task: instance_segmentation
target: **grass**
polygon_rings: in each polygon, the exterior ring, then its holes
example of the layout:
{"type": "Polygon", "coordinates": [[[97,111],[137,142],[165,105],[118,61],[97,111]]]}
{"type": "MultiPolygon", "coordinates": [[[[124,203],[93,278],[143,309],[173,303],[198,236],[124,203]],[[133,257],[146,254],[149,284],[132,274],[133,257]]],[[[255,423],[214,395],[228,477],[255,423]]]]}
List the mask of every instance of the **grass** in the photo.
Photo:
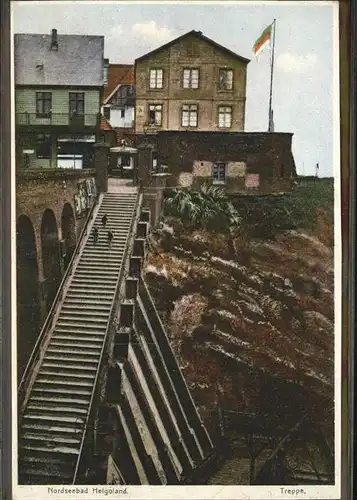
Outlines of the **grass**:
{"type": "Polygon", "coordinates": [[[318,236],[327,231],[330,239],[330,234],[333,229],[334,203],[334,187],[332,178],[320,179],[299,177],[293,192],[284,196],[240,197],[235,199],[234,204],[239,214],[242,218],[242,226],[249,235],[256,237],[274,238],[274,236],[285,230],[294,229],[300,229],[314,233],[318,236]]]}

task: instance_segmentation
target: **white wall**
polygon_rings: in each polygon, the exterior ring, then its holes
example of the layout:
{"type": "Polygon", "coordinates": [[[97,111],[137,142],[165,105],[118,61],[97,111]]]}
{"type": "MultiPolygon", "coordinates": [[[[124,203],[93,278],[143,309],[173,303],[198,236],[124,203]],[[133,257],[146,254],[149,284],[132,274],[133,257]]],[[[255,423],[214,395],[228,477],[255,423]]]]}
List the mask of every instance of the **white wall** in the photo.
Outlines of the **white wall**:
{"type": "Polygon", "coordinates": [[[125,107],[124,111],[125,113],[123,119],[121,116],[121,110],[119,109],[115,109],[111,108],[110,114],[110,118],[109,123],[110,121],[111,126],[121,128],[130,128],[134,119],[134,108],[135,107],[131,106],[129,107],[125,107]]]}

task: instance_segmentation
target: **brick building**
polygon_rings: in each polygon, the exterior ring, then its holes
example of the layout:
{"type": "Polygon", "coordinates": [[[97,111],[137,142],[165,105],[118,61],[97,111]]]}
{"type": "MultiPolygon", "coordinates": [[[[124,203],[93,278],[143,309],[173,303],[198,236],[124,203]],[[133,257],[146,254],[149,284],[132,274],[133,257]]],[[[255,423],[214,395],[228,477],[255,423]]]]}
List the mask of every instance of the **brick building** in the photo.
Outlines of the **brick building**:
{"type": "Polygon", "coordinates": [[[170,184],[176,186],[191,186],[196,187],[203,183],[215,184],[225,188],[229,193],[252,194],[265,194],[285,192],[291,190],[293,181],[296,175],[295,164],[291,149],[292,133],[213,132],[179,132],[161,131],[155,138],[155,146],[159,155],[158,160],[161,165],[166,165],[170,175],[170,184]]]}
{"type": "Polygon", "coordinates": [[[54,28],[51,35],[39,34],[15,34],[14,41],[15,75],[16,158],[17,168],[88,168],[91,164],[93,151],[92,146],[99,138],[101,97],[103,88],[104,66],[104,36],[59,35],[54,28]]]}
{"type": "Polygon", "coordinates": [[[203,35],[201,32],[194,30],[136,59],[135,66],[136,101],[135,116],[135,130],[137,134],[148,133],[156,133],[160,130],[244,131],[246,94],[246,80],[248,59],[244,58],[203,35]]]}

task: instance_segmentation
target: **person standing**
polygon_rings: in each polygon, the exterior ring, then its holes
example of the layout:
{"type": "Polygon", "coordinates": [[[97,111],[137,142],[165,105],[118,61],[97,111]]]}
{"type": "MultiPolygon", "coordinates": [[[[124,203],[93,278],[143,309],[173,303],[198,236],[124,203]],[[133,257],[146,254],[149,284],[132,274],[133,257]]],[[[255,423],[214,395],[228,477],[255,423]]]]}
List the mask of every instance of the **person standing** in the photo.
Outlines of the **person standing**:
{"type": "Polygon", "coordinates": [[[95,226],[93,229],[93,239],[94,245],[97,243],[98,239],[98,230],[95,226]]]}
{"type": "Polygon", "coordinates": [[[102,217],[102,224],[105,229],[108,219],[108,218],[106,214],[102,217]]]}
{"type": "Polygon", "coordinates": [[[112,241],[114,237],[114,233],[113,235],[112,231],[109,230],[108,233],[107,237],[108,239],[108,243],[109,247],[111,247],[112,241]]]}

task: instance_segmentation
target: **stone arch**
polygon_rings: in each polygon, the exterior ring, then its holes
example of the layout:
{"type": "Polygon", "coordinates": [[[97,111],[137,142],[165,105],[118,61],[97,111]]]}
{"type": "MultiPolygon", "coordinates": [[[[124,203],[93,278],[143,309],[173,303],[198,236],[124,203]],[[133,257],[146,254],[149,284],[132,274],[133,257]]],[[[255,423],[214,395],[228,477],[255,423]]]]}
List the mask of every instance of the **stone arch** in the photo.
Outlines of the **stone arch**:
{"type": "Polygon", "coordinates": [[[42,255],[43,271],[45,282],[45,292],[46,310],[48,312],[56,295],[61,279],[61,264],[59,243],[57,222],[53,211],[49,209],[46,209],[43,214],[41,224],[41,241],[42,255]]]}
{"type": "Polygon", "coordinates": [[[66,269],[69,263],[75,249],[76,245],[76,233],[75,218],[74,211],[70,203],[66,202],[63,207],[62,212],[61,219],[62,239],[63,245],[62,249],[63,253],[64,267],[66,269]]]}
{"type": "Polygon", "coordinates": [[[41,323],[40,293],[39,286],[39,275],[35,231],[32,222],[26,215],[20,215],[17,221],[17,244],[16,248],[17,258],[17,337],[18,363],[18,375],[21,375],[27,363],[40,331],[41,323]]]}

